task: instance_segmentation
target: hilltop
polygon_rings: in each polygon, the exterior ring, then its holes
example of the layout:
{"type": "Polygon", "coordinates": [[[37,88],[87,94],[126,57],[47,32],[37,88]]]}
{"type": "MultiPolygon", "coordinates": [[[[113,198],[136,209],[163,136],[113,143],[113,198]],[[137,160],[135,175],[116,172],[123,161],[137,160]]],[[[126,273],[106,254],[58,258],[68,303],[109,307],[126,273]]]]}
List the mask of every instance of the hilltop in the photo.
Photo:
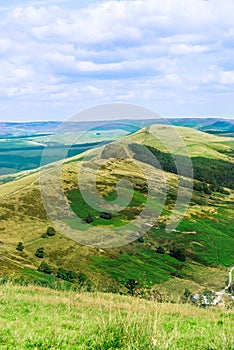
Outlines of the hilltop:
{"type": "MultiPolygon", "coordinates": [[[[168,185],[165,207],[160,218],[144,237],[124,246],[113,248],[91,247],[79,244],[58,230],[54,236],[45,236],[48,227],[54,226],[48,217],[42,202],[39,183],[40,177],[39,171],[22,173],[20,179],[1,186],[0,224],[1,274],[33,281],[52,286],[61,281],[57,272],[59,268],[85,275],[87,287],[103,291],[127,293],[126,283],[130,280],[137,280],[141,289],[160,291],[163,300],[179,300],[186,288],[194,292],[206,289],[219,290],[225,287],[228,267],[234,265],[233,246],[233,163],[233,139],[206,134],[198,131],[181,127],[177,128],[162,126],[149,126],[134,134],[106,146],[97,148],[75,157],[65,160],[63,167],[63,188],[72,209],[83,221],[90,215],[93,221],[89,224],[89,233],[92,240],[98,230],[109,230],[113,227],[122,227],[136,218],[144,207],[147,199],[147,186],[146,175],[151,180],[155,193],[161,193],[161,177],[163,173],[168,185]],[[191,203],[183,219],[175,230],[168,232],[166,226],[174,207],[178,189],[178,177],[174,162],[164,145],[151,135],[152,130],[167,137],[169,144],[174,145],[173,132],[179,133],[186,144],[195,169],[195,184],[191,203]],[[83,162],[86,167],[86,189],[90,191],[90,177],[95,166],[101,166],[97,181],[98,192],[107,200],[112,201],[116,196],[115,187],[120,179],[127,178],[131,180],[134,190],[133,199],[127,208],[119,214],[113,214],[111,221],[101,217],[99,212],[84,202],[77,181],[77,175],[83,162]],[[161,170],[145,156],[145,148],[155,155],[161,164],[161,170]],[[52,274],[47,274],[37,270],[43,260],[52,268],[52,274]],[[35,252],[43,246],[45,254],[43,259],[36,257],[35,252]],[[179,259],[171,253],[177,249],[183,252],[183,258],[179,259]],[[16,249],[18,242],[23,242],[25,249],[21,252],[16,249]],[[130,156],[136,160],[134,164],[125,158],[130,156]],[[158,247],[163,247],[163,255],[157,252],[158,247]],[[208,171],[203,167],[208,161],[208,171]],[[88,159],[83,157],[88,154],[88,159]]],[[[183,162],[186,156],[182,148],[178,147],[174,152],[178,160],[183,162]]],[[[58,201],[52,184],[51,190],[52,204],[58,201]]],[[[183,188],[186,193],[188,179],[184,175],[183,188]]],[[[51,172],[48,166],[47,174],[50,181],[51,172]]]]}

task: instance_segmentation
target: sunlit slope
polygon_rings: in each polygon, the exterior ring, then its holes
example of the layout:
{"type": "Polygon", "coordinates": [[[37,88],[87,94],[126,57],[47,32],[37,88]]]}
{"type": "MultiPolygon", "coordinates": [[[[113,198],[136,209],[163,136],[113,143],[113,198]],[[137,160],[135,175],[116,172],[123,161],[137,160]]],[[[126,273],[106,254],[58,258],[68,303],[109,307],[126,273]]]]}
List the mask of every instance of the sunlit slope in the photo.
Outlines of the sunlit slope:
{"type": "Polygon", "coordinates": [[[162,151],[168,152],[168,147],[174,148],[176,154],[185,155],[183,147],[175,148],[175,144],[184,143],[188,152],[191,157],[202,156],[208,158],[218,159],[232,161],[231,154],[233,157],[234,142],[233,138],[219,136],[207,134],[207,133],[192,129],[183,127],[177,127],[161,125],[153,125],[143,129],[127,138],[129,141],[151,146],[155,147],[162,151]],[[165,143],[160,141],[160,135],[165,143]]]}
{"type": "MultiPolygon", "coordinates": [[[[183,288],[189,287],[195,291],[202,287],[221,288],[225,285],[226,268],[234,263],[233,250],[233,191],[228,188],[228,194],[217,192],[207,193],[202,190],[195,190],[189,208],[182,221],[174,232],[167,232],[165,228],[177,196],[178,176],[170,172],[163,172],[168,185],[166,203],[162,214],[153,227],[144,237],[143,242],[137,241],[122,247],[111,249],[99,249],[81,245],[68,238],[63,232],[57,232],[55,236],[43,238],[48,226],[53,226],[44,208],[40,192],[39,172],[27,175],[16,181],[0,186],[1,201],[0,208],[0,229],[1,273],[11,275],[17,274],[29,279],[46,280],[46,275],[36,271],[42,260],[36,257],[35,253],[38,248],[43,247],[45,251],[44,261],[53,267],[55,275],[59,267],[82,272],[88,276],[96,288],[103,290],[121,291],[128,279],[138,279],[143,286],[150,288],[161,283],[165,291],[171,291],[172,284],[176,295],[183,292],[183,288]],[[186,262],[181,262],[168,254],[173,245],[183,249],[186,255],[186,262]],[[19,241],[23,242],[25,249],[22,253],[16,250],[16,246],[19,241]],[[164,247],[165,254],[156,254],[156,248],[160,245],[164,247]]],[[[93,150],[88,153],[66,160],[63,166],[63,188],[73,211],[83,219],[88,215],[92,215],[93,221],[90,225],[93,232],[97,228],[107,229],[116,226],[124,225],[133,220],[140,213],[146,202],[147,196],[147,176],[154,182],[156,190],[161,190],[161,184],[159,180],[160,169],[136,159],[134,164],[129,160],[133,155],[130,142],[152,146],[165,152],[165,148],[153,138],[148,129],[144,130],[111,145],[93,150]],[[101,166],[97,179],[97,188],[101,196],[110,201],[115,198],[115,186],[121,178],[128,178],[134,185],[134,200],[119,217],[116,213],[110,222],[100,218],[100,213],[86,204],[82,198],[77,181],[79,167],[84,163],[87,171],[87,192],[89,188],[89,174],[92,174],[94,165],[101,166]]],[[[174,128],[185,140],[191,155],[204,157],[204,148],[211,159],[221,159],[231,163],[231,143],[229,139],[209,135],[185,128],[174,128]]],[[[174,140],[170,136],[170,129],[159,126],[157,132],[166,134],[172,145],[174,140]]],[[[56,193],[51,185],[51,195],[56,204],[56,193]]],[[[48,166],[45,170],[50,177],[52,167],[48,166]]]]}

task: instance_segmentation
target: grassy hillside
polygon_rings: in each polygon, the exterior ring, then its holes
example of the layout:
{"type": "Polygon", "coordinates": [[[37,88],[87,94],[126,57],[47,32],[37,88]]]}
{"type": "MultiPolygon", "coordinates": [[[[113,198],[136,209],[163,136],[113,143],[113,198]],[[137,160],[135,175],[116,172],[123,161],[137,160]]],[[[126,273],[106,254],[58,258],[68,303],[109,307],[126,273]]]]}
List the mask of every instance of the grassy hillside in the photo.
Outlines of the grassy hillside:
{"type": "Polygon", "coordinates": [[[233,328],[234,322],[233,312],[221,308],[217,309],[199,309],[193,306],[185,304],[166,304],[110,294],[92,293],[59,292],[37,287],[20,287],[15,285],[8,284],[1,286],[0,295],[1,300],[0,309],[0,337],[1,349],[15,350],[32,349],[61,349],[68,350],[93,349],[100,350],[115,349],[164,350],[168,349],[175,350],[199,350],[203,349],[224,350],[230,350],[234,348],[233,328]]]}
{"type": "MultiPolygon", "coordinates": [[[[59,268],[84,274],[90,282],[89,288],[96,290],[127,293],[126,284],[129,279],[137,280],[142,289],[160,291],[164,300],[179,300],[187,287],[194,293],[207,288],[218,290],[226,285],[228,267],[234,264],[233,247],[233,226],[234,222],[233,205],[234,194],[232,188],[226,188],[224,192],[208,186],[208,190],[198,179],[189,208],[176,230],[169,232],[165,229],[174,206],[178,188],[178,175],[166,170],[167,190],[166,204],[159,220],[154,226],[141,240],[137,240],[122,247],[109,249],[93,248],[76,243],[58,230],[54,236],[49,237],[45,235],[48,227],[53,226],[44,209],[40,195],[39,176],[37,172],[10,183],[1,185],[0,230],[1,274],[20,277],[53,287],[62,280],[56,277],[59,268]],[[43,260],[53,269],[51,275],[36,271],[43,260]],[[185,261],[181,261],[171,255],[171,249],[180,249],[185,255],[185,261]],[[44,248],[44,259],[38,258],[35,254],[38,248],[44,248]],[[23,252],[16,250],[17,243],[22,241],[25,248],[23,252]],[[159,246],[163,247],[165,254],[156,253],[159,246]]],[[[101,196],[110,201],[116,197],[115,187],[120,179],[127,178],[131,180],[134,189],[132,202],[121,212],[112,216],[111,220],[102,219],[100,212],[90,207],[82,198],[77,181],[77,176],[82,158],[76,157],[66,161],[63,168],[63,187],[73,211],[82,221],[90,214],[93,220],[88,226],[83,225],[83,233],[86,227],[95,235],[98,229],[107,232],[113,227],[120,227],[132,221],[144,207],[147,199],[147,188],[146,175],[153,181],[155,191],[161,191],[161,174],[158,168],[138,159],[134,165],[127,160],[113,159],[117,157],[132,154],[128,143],[135,143],[152,147],[166,154],[165,147],[152,137],[148,128],[126,138],[120,143],[111,144],[110,148],[93,150],[92,161],[85,160],[87,173],[86,180],[87,192],[91,191],[89,184],[94,165],[101,166],[97,181],[97,189],[101,196]]],[[[224,161],[232,168],[233,160],[231,153],[234,142],[227,138],[210,135],[184,128],[177,129],[185,141],[192,159],[198,157],[213,161],[224,161]]],[[[159,125],[156,129],[170,139],[171,129],[159,125]]],[[[52,203],[56,203],[57,199],[52,180],[51,191],[52,203]]],[[[182,149],[177,149],[177,154],[184,156],[182,149]]],[[[223,168],[218,166],[221,173],[223,168]]]]}

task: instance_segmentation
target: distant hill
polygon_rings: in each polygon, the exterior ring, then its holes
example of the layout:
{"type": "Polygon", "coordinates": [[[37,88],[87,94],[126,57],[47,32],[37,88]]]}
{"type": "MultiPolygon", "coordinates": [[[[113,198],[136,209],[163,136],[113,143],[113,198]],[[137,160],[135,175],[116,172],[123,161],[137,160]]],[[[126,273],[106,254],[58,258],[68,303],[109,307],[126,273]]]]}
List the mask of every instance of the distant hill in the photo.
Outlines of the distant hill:
{"type": "Polygon", "coordinates": [[[0,138],[13,137],[24,137],[29,136],[49,134],[54,133],[54,132],[61,123],[59,122],[28,122],[22,123],[4,122],[0,122],[0,138]]]}
{"type": "Polygon", "coordinates": [[[215,121],[215,122],[209,125],[201,127],[200,130],[206,132],[213,134],[224,135],[226,134],[228,136],[233,136],[234,132],[234,121],[230,121],[218,120],[220,121],[215,121]]]}
{"type": "Polygon", "coordinates": [[[93,129],[99,130],[100,129],[104,130],[117,129],[122,129],[131,132],[135,132],[146,126],[154,124],[163,124],[161,123],[170,124],[176,126],[182,126],[192,128],[203,131],[213,133],[234,133],[234,119],[210,118],[170,118],[166,119],[144,119],[140,120],[136,119],[128,119],[108,121],[109,120],[99,121],[93,121],[70,123],[72,122],[32,122],[18,123],[0,122],[0,138],[13,137],[24,137],[53,134],[58,128],[62,126],[62,132],[72,132],[70,131],[78,132],[93,129]]]}

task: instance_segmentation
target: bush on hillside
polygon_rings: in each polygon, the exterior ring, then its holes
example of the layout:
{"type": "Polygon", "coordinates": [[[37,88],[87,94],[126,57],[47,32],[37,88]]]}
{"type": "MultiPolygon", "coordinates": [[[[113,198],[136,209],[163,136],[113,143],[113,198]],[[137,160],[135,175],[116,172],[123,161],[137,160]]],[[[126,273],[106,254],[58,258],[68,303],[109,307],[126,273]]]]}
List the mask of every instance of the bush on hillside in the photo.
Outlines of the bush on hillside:
{"type": "Polygon", "coordinates": [[[38,268],[38,271],[48,274],[51,274],[53,270],[53,268],[47,264],[47,263],[43,261],[38,268]]]}
{"type": "Polygon", "coordinates": [[[136,289],[139,284],[140,283],[136,280],[134,279],[130,279],[126,282],[125,286],[128,290],[128,293],[132,296],[134,296],[134,293],[136,289]]]}
{"type": "Polygon", "coordinates": [[[67,270],[63,268],[59,268],[57,272],[56,277],[62,279],[71,283],[75,283],[82,287],[85,286],[87,291],[91,291],[92,285],[92,284],[90,280],[85,273],[79,272],[81,273],[77,273],[71,270],[67,270]]]}
{"type": "Polygon", "coordinates": [[[54,236],[56,233],[55,229],[53,228],[55,227],[48,227],[46,233],[49,237],[52,236],[54,236]]]}
{"type": "Polygon", "coordinates": [[[16,247],[17,250],[19,251],[23,251],[24,250],[24,246],[22,242],[18,242],[17,246],[16,247]]]}
{"type": "Polygon", "coordinates": [[[112,214],[107,212],[102,212],[100,216],[100,218],[107,220],[111,220],[112,218],[112,214]]]}
{"type": "Polygon", "coordinates": [[[90,215],[88,215],[88,217],[87,215],[83,221],[88,224],[92,223],[94,221],[92,216],[90,215]]]}
{"type": "Polygon", "coordinates": [[[78,275],[77,273],[71,270],[66,270],[62,268],[59,268],[57,272],[57,275],[56,276],[61,279],[71,282],[73,282],[77,279],[78,275]]]}
{"type": "Polygon", "coordinates": [[[44,252],[44,248],[40,247],[42,248],[38,248],[35,253],[35,256],[39,258],[44,258],[45,253],[44,252]]]}
{"type": "Polygon", "coordinates": [[[156,249],[156,253],[161,254],[165,254],[165,250],[164,247],[160,246],[159,245],[156,249]]]}
{"type": "Polygon", "coordinates": [[[179,248],[172,248],[170,251],[170,256],[173,257],[182,262],[185,262],[186,258],[186,256],[183,250],[179,248]]]}

